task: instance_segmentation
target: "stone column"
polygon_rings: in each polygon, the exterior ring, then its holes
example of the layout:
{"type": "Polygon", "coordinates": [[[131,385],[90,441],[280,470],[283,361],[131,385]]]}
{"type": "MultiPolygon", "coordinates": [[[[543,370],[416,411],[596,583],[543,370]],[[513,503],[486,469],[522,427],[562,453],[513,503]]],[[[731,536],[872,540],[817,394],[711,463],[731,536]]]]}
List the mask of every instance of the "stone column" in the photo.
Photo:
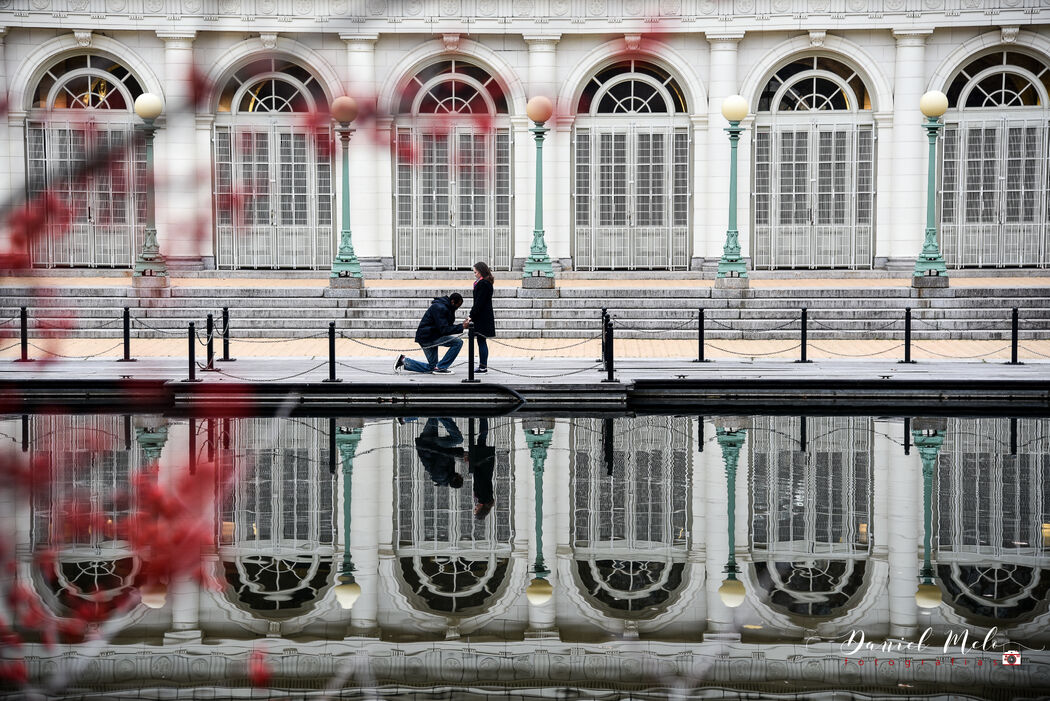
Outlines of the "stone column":
{"type": "Polygon", "coordinates": [[[712,451],[705,442],[707,426],[703,418],[698,416],[696,434],[693,448],[692,468],[690,473],[692,521],[691,526],[690,548],[687,557],[687,573],[691,580],[704,583],[697,587],[693,605],[690,609],[690,623],[694,625],[696,632],[702,634],[706,628],[708,602],[706,592],[706,566],[709,541],[707,535],[708,524],[706,499],[709,493],[709,485],[705,478],[708,468],[708,460],[713,460],[717,450],[712,451]]]}
{"type": "Polygon", "coordinates": [[[876,178],[875,187],[876,199],[875,224],[873,254],[873,266],[880,269],[886,268],[890,259],[895,256],[900,259],[902,253],[894,250],[894,217],[892,192],[894,187],[893,172],[893,163],[895,156],[893,145],[895,136],[893,111],[887,110],[873,113],[876,132],[876,178]]]}
{"type": "MultiPolygon", "coordinates": [[[[707,179],[713,168],[708,162],[709,149],[708,136],[709,122],[707,113],[699,114],[694,112],[690,117],[690,136],[692,147],[691,161],[694,166],[690,184],[691,198],[692,248],[690,269],[700,270],[714,244],[707,241],[709,224],[707,212],[709,204],[706,191],[708,184],[707,179]]],[[[720,247],[713,262],[717,265],[717,257],[721,255],[720,247]]],[[[728,150],[728,142],[724,145],[728,150]]]]}
{"type": "Polygon", "coordinates": [[[157,31],[157,36],[164,41],[164,110],[162,114],[164,128],[158,130],[156,139],[155,184],[158,233],[161,249],[171,268],[200,268],[202,256],[211,256],[210,231],[210,207],[197,202],[198,162],[192,80],[193,54],[192,45],[196,35],[196,30],[157,31]]]}
{"type": "MultiPolygon", "coordinates": [[[[892,490],[887,509],[888,520],[886,532],[880,537],[887,543],[889,571],[888,595],[889,605],[890,636],[895,638],[912,639],[917,629],[918,609],[915,599],[915,595],[919,581],[919,547],[922,530],[922,463],[917,450],[912,446],[909,456],[899,455],[888,464],[888,489],[892,490]]],[[[902,441],[911,441],[911,436],[904,436],[902,428],[900,433],[902,441]]]]}
{"type": "MultiPolygon", "coordinates": [[[[392,237],[387,227],[390,220],[387,215],[392,201],[389,177],[377,178],[377,173],[388,174],[390,169],[388,142],[379,141],[374,120],[377,92],[375,61],[375,46],[379,35],[371,34],[339,34],[346,45],[346,77],[344,81],[348,95],[357,100],[361,115],[352,126],[357,130],[349,145],[350,183],[353,240],[356,252],[365,270],[381,270],[380,258],[392,256],[392,237]]],[[[341,193],[342,177],[339,162],[333,161],[335,193],[341,193]]]]}
{"type": "MultiPolygon", "coordinates": [[[[527,99],[541,95],[550,98],[555,108],[554,116],[544,125],[551,130],[546,134],[543,151],[544,189],[544,237],[550,258],[557,271],[557,261],[571,257],[569,248],[570,212],[568,152],[571,147],[571,119],[567,122],[559,117],[574,114],[573,106],[558,104],[559,88],[557,80],[557,47],[562,34],[525,35],[524,39],[528,49],[528,74],[527,99]]],[[[528,256],[532,241],[535,195],[536,142],[533,135],[526,130],[534,125],[526,120],[522,128],[512,119],[514,129],[516,174],[514,186],[516,232],[520,232],[515,241],[515,258],[528,256]]]]}
{"type": "MultiPolygon", "coordinates": [[[[513,180],[513,216],[512,247],[514,268],[520,270],[528,256],[533,238],[535,207],[535,187],[536,149],[534,137],[529,131],[531,124],[525,115],[514,115],[510,117],[512,161],[515,165],[512,176],[513,180]]],[[[550,236],[545,237],[550,255],[550,236]]]]}
{"type": "Polygon", "coordinates": [[[568,114],[572,112],[566,105],[557,105],[558,89],[556,70],[557,45],[561,37],[560,34],[531,36],[525,34],[524,39],[528,47],[529,65],[529,78],[527,98],[543,95],[551,99],[555,104],[556,114],[561,113],[568,114]]]}
{"type": "Polygon", "coordinates": [[[925,90],[925,46],[927,38],[932,34],[932,29],[905,29],[892,31],[896,42],[893,118],[893,188],[890,193],[893,216],[892,224],[893,236],[887,265],[890,269],[913,270],[914,262],[921,250],[924,238],[926,211],[926,182],[928,151],[926,134],[922,127],[924,119],[919,108],[919,101],[925,90]]]}
{"type": "MultiPolygon", "coordinates": [[[[20,181],[15,175],[14,163],[10,158],[9,142],[13,140],[13,131],[9,126],[9,122],[5,119],[0,125],[0,180],[0,202],[5,204],[10,202],[15,189],[16,183],[20,181]]],[[[10,111],[8,88],[8,76],[11,72],[6,61],[5,39],[8,31],[8,27],[0,26],[0,101],[5,107],[4,111],[10,111]]]]}
{"type": "Polygon", "coordinates": [[[196,162],[195,200],[199,206],[194,218],[194,224],[200,228],[197,234],[201,256],[202,267],[209,270],[218,268],[218,253],[215,246],[212,200],[213,196],[211,171],[212,155],[212,139],[215,114],[196,114],[193,121],[195,148],[199,157],[196,162]]]}

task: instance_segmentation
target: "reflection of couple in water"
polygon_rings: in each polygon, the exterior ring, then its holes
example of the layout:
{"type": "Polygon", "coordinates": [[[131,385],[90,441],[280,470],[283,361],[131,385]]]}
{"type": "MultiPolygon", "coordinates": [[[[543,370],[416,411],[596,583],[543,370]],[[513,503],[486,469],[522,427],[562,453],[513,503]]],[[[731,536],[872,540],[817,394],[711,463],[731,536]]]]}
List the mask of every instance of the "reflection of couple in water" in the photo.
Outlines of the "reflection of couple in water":
{"type": "Polygon", "coordinates": [[[463,476],[455,470],[457,459],[467,463],[469,472],[473,475],[473,487],[475,504],[474,511],[475,518],[484,520],[494,505],[493,475],[495,466],[495,447],[487,444],[489,426],[488,419],[480,418],[480,432],[467,451],[462,448],[463,436],[453,418],[438,418],[429,418],[420,434],[415,440],[419,460],[435,484],[459,489],[463,483],[463,476]],[[447,434],[443,436],[439,433],[439,424],[445,428],[447,434]]]}

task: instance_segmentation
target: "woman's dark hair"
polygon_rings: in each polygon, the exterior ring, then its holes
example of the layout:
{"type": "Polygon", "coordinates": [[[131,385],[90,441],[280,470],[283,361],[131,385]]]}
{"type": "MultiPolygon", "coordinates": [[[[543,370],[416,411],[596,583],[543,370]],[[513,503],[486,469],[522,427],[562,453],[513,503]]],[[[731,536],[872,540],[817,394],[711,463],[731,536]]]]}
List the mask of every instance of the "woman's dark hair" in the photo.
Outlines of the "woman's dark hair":
{"type": "Polygon", "coordinates": [[[485,262],[479,261],[472,266],[477,272],[481,274],[481,277],[491,282],[494,281],[494,277],[488,265],[485,262]]]}

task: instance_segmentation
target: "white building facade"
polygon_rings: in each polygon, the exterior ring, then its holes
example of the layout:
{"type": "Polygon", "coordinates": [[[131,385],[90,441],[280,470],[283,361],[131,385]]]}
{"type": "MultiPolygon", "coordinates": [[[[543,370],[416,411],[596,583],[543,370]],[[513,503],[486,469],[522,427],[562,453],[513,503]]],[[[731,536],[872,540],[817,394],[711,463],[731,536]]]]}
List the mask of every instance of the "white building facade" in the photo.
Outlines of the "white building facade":
{"type": "Polygon", "coordinates": [[[742,249],[754,270],[909,270],[921,247],[926,218],[927,144],[918,98],[931,89],[950,98],[939,143],[937,217],[948,268],[1045,268],[1050,262],[1050,2],[1037,0],[368,0],[1,0],[0,86],[9,96],[0,140],[3,200],[46,215],[27,229],[8,227],[8,251],[27,250],[33,267],[130,268],[141,243],[149,181],[132,101],[145,91],[159,94],[166,108],[157,123],[155,179],[160,246],[175,268],[327,270],[337,245],[341,168],[328,105],[346,93],[362,106],[350,144],[351,229],[356,250],[367,270],[454,270],[487,259],[497,271],[520,267],[532,241],[536,151],[524,105],[540,94],[556,103],[544,148],[545,237],[552,258],[571,270],[711,270],[721,254],[728,215],[729,144],[720,108],[725,97],[741,93],[751,105],[740,147],[738,215],[742,249]]]}

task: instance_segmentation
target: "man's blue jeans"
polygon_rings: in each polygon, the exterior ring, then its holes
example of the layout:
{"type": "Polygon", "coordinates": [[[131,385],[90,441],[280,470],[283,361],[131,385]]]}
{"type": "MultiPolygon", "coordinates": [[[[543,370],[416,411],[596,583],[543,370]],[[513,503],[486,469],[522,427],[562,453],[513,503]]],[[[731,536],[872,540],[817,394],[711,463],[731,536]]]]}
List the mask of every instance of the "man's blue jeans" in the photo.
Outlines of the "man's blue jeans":
{"type": "Polygon", "coordinates": [[[405,358],[404,369],[411,372],[429,373],[435,369],[445,370],[449,368],[456,358],[463,344],[462,340],[457,336],[445,336],[423,346],[423,351],[427,359],[427,364],[409,358],[405,358]],[[445,346],[449,348],[439,362],[437,346],[445,346]]]}

